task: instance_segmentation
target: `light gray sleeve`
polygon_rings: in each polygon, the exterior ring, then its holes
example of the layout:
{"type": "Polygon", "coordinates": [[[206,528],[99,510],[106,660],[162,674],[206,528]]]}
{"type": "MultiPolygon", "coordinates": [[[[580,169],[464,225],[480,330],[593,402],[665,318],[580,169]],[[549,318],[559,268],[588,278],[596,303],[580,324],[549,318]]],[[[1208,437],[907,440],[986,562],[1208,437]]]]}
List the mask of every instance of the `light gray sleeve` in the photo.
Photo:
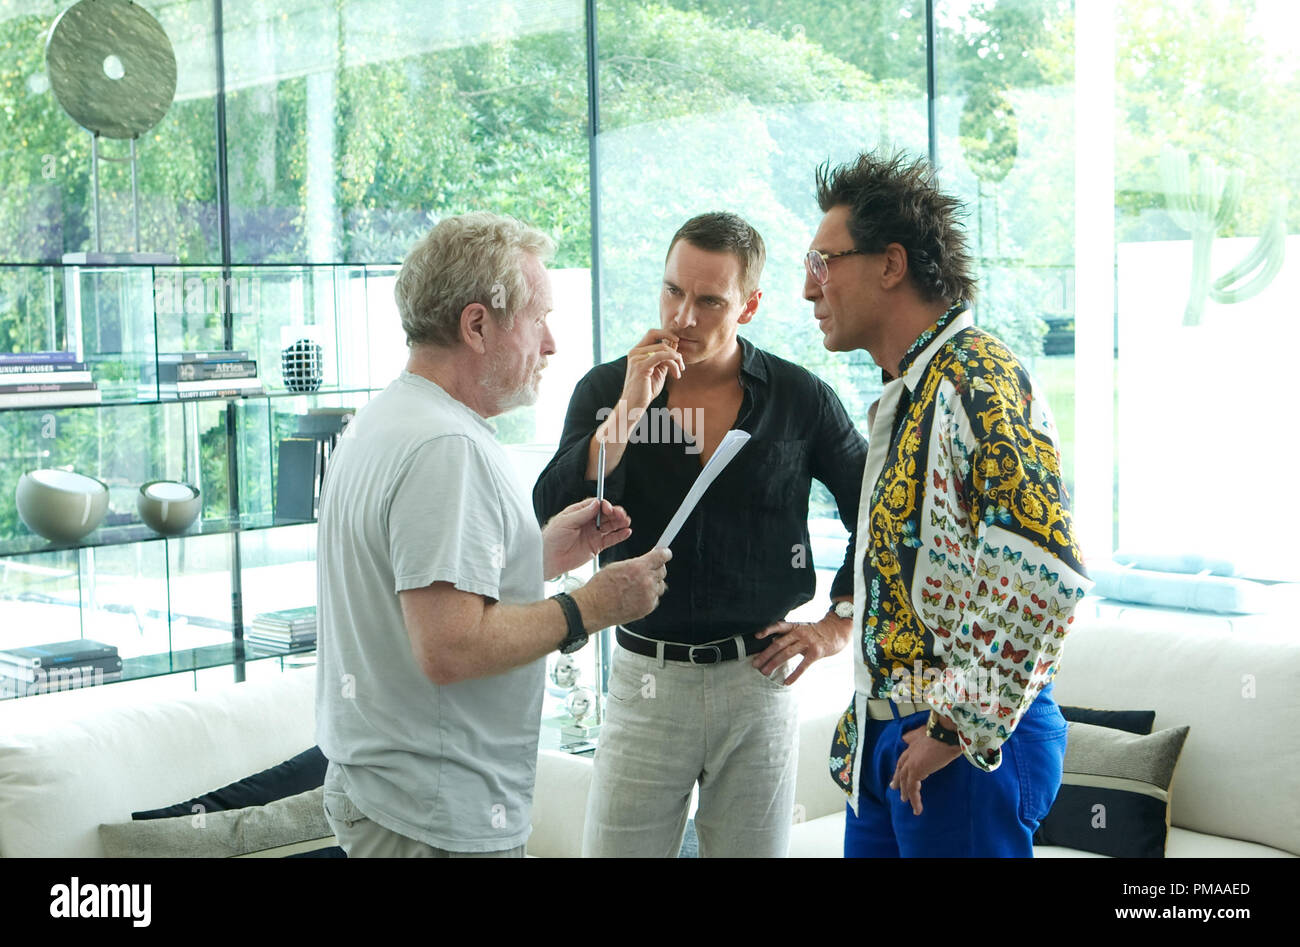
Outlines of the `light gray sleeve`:
{"type": "Polygon", "coordinates": [[[396,592],[425,587],[435,582],[446,582],[463,591],[498,599],[504,562],[505,516],[496,478],[482,450],[467,436],[446,435],[429,441],[414,452],[397,479],[387,513],[389,543],[396,592]]]}

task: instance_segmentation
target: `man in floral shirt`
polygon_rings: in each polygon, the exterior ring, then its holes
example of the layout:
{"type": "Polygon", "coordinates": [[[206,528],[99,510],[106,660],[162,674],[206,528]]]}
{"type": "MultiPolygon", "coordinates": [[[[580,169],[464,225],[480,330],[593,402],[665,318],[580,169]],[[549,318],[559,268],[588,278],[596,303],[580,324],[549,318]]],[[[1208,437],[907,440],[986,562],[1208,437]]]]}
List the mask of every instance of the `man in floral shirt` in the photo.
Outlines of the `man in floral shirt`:
{"type": "Polygon", "coordinates": [[[975,327],[969,308],[975,289],[962,233],[955,223],[960,203],[939,191],[925,161],[864,153],[856,162],[818,172],[818,200],[824,215],[808,255],[805,288],[828,350],[867,350],[884,372],[884,392],[869,413],[870,442],[859,512],[854,608],[857,654],[854,698],[838,724],[831,752],[831,774],[849,798],[845,856],[1032,856],[1032,836],[1059,789],[1067,729],[1050,690],[1075,605],[1089,585],[1074,536],[1050,410],[1017,358],[998,339],[975,327]]]}

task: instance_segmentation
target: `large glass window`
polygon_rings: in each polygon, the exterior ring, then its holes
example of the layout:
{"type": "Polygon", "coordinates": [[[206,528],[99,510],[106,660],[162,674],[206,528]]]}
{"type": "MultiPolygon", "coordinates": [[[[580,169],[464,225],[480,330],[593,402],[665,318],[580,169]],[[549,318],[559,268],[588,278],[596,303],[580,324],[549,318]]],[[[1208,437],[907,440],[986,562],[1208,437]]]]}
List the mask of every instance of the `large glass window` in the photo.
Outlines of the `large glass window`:
{"type": "MultiPolygon", "coordinates": [[[[397,263],[431,226],[448,215],[485,209],[517,216],[551,234],[557,242],[554,325],[559,351],[547,373],[541,404],[496,419],[501,440],[519,445],[524,472],[539,472],[546,445],[557,442],[566,395],[591,362],[590,226],[586,136],[587,102],[584,9],[580,0],[538,4],[495,3],[429,4],[423,0],[273,3],[260,1],[226,6],[225,48],[232,252],[235,263],[318,262],[397,263]]],[[[400,351],[400,331],[387,340],[400,351]]]]}
{"type": "Polygon", "coordinates": [[[767,253],[760,312],[745,332],[753,343],[809,367],[837,387],[854,417],[861,417],[879,389],[877,372],[862,369],[861,360],[830,356],[825,350],[802,295],[804,254],[821,215],[815,202],[813,173],[818,163],[846,161],[864,147],[886,142],[925,153],[927,148],[924,4],[915,2],[890,6],[849,2],[766,2],[740,6],[709,0],[686,0],[649,6],[627,0],[603,0],[598,5],[599,128],[597,166],[600,209],[599,262],[602,358],[617,358],[657,322],[657,301],[668,242],[685,219],[709,210],[728,210],[744,216],[764,237],[767,253]]]}
{"type": "MultiPolygon", "coordinates": [[[[1292,546],[1300,516],[1281,485],[1294,465],[1295,449],[1277,409],[1289,402],[1290,374],[1300,332],[1288,287],[1300,272],[1300,166],[1291,158],[1300,146],[1300,130],[1293,118],[1300,106],[1295,8],[1290,3],[1258,2],[1120,3],[1115,13],[1115,287],[1118,363],[1116,544],[1124,551],[1203,554],[1220,570],[1254,577],[1300,579],[1300,559],[1292,546]]],[[[1080,376],[1077,399],[1105,398],[1105,386],[1080,376]]],[[[1108,445],[1089,443],[1100,458],[1108,445]]]]}
{"type": "MultiPolygon", "coordinates": [[[[234,347],[254,351],[272,388],[282,344],[323,330],[330,409],[355,406],[399,371],[405,354],[392,297],[392,268],[433,222],[480,208],[518,215],[556,238],[554,332],[558,342],[537,405],[495,420],[526,481],[551,457],[573,386],[595,361],[617,358],[654,324],[666,244],[683,220],[706,210],[734,210],[758,227],[768,245],[763,304],[746,337],[826,378],[862,427],[881,380],[868,354],[826,353],[802,295],[802,255],[818,222],[812,171],[873,147],[935,153],[941,182],[964,198],[980,289],[975,318],[1017,351],[1047,392],[1060,430],[1065,473],[1086,555],[1099,560],[1118,550],[1263,580],[1300,579],[1300,559],[1289,547],[1300,517],[1277,484],[1290,472],[1290,438],[1269,409],[1286,402],[1289,364],[1300,330],[1284,288],[1300,266],[1300,130],[1295,15],[1289,0],[937,0],[885,4],[854,0],[597,0],[592,24],[584,1],[428,0],[163,0],[145,5],[169,34],[179,67],[175,100],[162,121],[138,141],[139,248],[177,254],[179,275],[220,278],[223,262],[256,290],[257,312],[236,311],[234,347]],[[597,91],[595,140],[588,126],[590,81],[597,91]],[[228,211],[230,259],[222,260],[221,224],[228,211]],[[935,99],[929,100],[927,58],[934,58],[935,99]]],[[[49,263],[95,245],[89,134],[66,115],[49,88],[43,51],[53,20],[72,0],[9,0],[0,15],[0,353],[63,349],[83,330],[67,324],[69,286],[49,263]]],[[[55,419],[69,438],[53,450],[33,433],[44,418],[11,415],[0,429],[1,488],[38,463],[120,467],[119,507],[127,481],[161,473],[203,479],[207,517],[228,503],[225,415],[138,404],[135,372],[152,348],[220,347],[227,340],[217,303],[152,323],[146,286],[95,296],[91,360],[109,408],[92,423],[89,412],[62,408],[55,419]],[[185,456],[161,453],[166,430],[199,425],[185,456]]],[[[241,496],[268,517],[274,470],[268,445],[290,432],[307,403],[287,399],[242,415],[257,431],[237,444],[241,496]]],[[[126,142],[101,141],[100,239],[107,251],[134,248],[126,142]]],[[[195,541],[177,563],[105,550],[82,557],[103,576],[208,575],[223,591],[228,563],[195,541]]],[[[846,536],[820,485],[810,504],[820,603],[846,536]]],[[[71,602],[73,554],[38,554],[21,578],[71,602]]],[[[248,570],[306,561],[302,536],[286,531],[249,550],[248,570]]],[[[137,594],[125,579],[101,609],[110,613],[137,594]]],[[[12,506],[0,518],[3,537],[20,530],[12,506]]]]}
{"type": "MultiPolygon", "coordinates": [[[[598,260],[602,359],[617,358],[658,322],[658,302],[666,250],[673,234],[690,216],[721,209],[742,215],[763,235],[767,252],[759,313],[743,332],[752,343],[805,366],[832,385],[860,424],[880,388],[879,375],[863,352],[847,357],[826,352],[803,295],[804,255],[821,215],[815,200],[814,169],[821,163],[847,161],[864,147],[884,143],[926,152],[927,134],[924,3],[911,1],[890,6],[852,2],[767,2],[738,5],[710,0],[684,0],[648,6],[629,0],[604,0],[597,4],[599,104],[596,177],[599,200],[598,260]]],[[[819,594],[809,607],[820,617],[847,537],[828,491],[815,482],[810,507],[811,554],[818,571],[819,594]]]]}
{"type": "Polygon", "coordinates": [[[589,256],[585,121],[587,105],[582,2],[430,4],[421,0],[352,0],[336,3],[259,1],[226,5],[225,40],[229,169],[231,180],[233,254],[236,262],[399,262],[415,240],[442,216],[486,208],[523,217],[560,238],[559,266],[587,265],[589,256]]]}
{"type": "Polygon", "coordinates": [[[1075,165],[1073,97],[1074,85],[1073,3],[1068,0],[1002,0],[996,3],[961,2],[936,3],[936,123],[937,159],[941,182],[965,200],[968,243],[977,269],[976,322],[1002,339],[1030,368],[1044,388],[1060,429],[1067,486],[1073,490],[1074,428],[1074,205],[1071,188],[1075,165]]]}
{"type": "Polygon", "coordinates": [[[1065,470],[1086,555],[1098,561],[1117,551],[1125,562],[1269,580],[1300,578],[1300,559],[1290,552],[1287,539],[1299,524],[1290,504],[1270,502],[1253,484],[1269,471],[1286,469],[1291,453],[1263,406],[1284,398],[1285,363],[1298,331],[1282,292],[1295,255],[1297,169],[1283,158],[1299,144],[1291,115],[1300,89],[1291,9],[1285,4],[1127,0],[1080,4],[1052,0],[1003,0],[988,2],[937,2],[937,133],[940,173],[969,203],[968,226],[980,265],[979,322],[1008,341],[1044,385],[1061,431],[1065,470]]]}
{"type": "MultiPolygon", "coordinates": [[[[90,133],[73,122],[58,103],[46,75],[45,50],[50,28],[58,14],[72,3],[47,0],[14,0],[0,8],[0,195],[0,262],[58,262],[63,254],[94,249],[94,223],[90,133]]],[[[213,0],[180,0],[147,7],[169,36],[178,65],[175,98],[165,117],[138,141],[139,248],[178,254],[181,263],[220,262],[217,202],[216,88],[213,0]]],[[[105,249],[134,250],[131,179],[127,141],[101,139],[99,168],[101,243],[105,249]]]]}

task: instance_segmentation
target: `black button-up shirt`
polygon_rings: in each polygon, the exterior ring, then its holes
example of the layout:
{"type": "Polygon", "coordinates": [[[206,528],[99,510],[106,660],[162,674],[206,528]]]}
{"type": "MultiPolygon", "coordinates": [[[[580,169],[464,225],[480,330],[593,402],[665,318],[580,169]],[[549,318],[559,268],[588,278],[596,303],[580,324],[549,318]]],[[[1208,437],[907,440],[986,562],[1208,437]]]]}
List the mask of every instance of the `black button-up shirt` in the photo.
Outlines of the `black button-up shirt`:
{"type": "MultiPolygon", "coordinates": [[[[667,566],[667,592],[654,612],[626,627],[644,637],[693,645],[761,630],[812,598],[816,584],[807,520],[812,477],[829,488],[850,536],[846,557],[832,584],[831,596],[852,596],[855,532],[867,445],[830,387],[806,369],[759,349],[740,337],[743,399],[734,427],[752,436],[702,498],[671,545],[673,556],[667,566]]],[[[635,430],[619,465],[606,475],[605,497],[625,507],[631,517],[633,536],[602,554],[606,563],[643,555],[656,541],[703,468],[699,449],[667,415],[667,385],[635,430]]],[[[567,505],[595,495],[595,481],[585,478],[591,436],[623,392],[627,357],[594,367],[574,389],[558,451],[539,477],[533,495],[535,509],[542,524],[567,505]]]]}

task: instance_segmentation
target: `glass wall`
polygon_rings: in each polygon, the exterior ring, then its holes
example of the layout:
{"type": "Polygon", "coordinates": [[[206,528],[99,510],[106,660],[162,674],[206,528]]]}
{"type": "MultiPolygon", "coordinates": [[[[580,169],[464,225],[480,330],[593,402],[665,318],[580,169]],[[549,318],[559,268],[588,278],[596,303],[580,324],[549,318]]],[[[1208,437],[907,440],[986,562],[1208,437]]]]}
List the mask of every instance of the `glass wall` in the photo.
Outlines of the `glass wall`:
{"type": "MultiPolygon", "coordinates": [[[[73,122],[54,98],[45,67],[45,46],[54,20],[71,3],[60,0],[8,0],[0,9],[0,262],[58,262],[63,254],[95,248],[90,133],[73,122]]],[[[220,263],[217,199],[216,76],[213,0],[184,0],[146,5],[170,38],[178,65],[175,98],[162,121],[138,141],[139,247],[178,254],[181,263],[220,263]]],[[[118,250],[134,249],[130,171],[127,141],[100,139],[101,245],[118,250]]]]}
{"type": "Polygon", "coordinates": [[[965,200],[967,233],[979,280],[974,312],[977,323],[1003,340],[1029,367],[1044,387],[1061,432],[1067,485],[1073,492],[1074,203],[1071,190],[1075,165],[1073,4],[1067,0],[1002,0],[998,3],[948,2],[936,5],[936,143],[941,182],[965,200]]]}
{"type": "MultiPolygon", "coordinates": [[[[1295,5],[1271,0],[1202,3],[1118,3],[1114,12],[1114,216],[1117,391],[1115,542],[1123,552],[1203,555],[1207,568],[1263,579],[1300,579],[1300,559],[1291,543],[1300,526],[1300,513],[1279,488],[1297,456],[1273,406],[1287,403],[1293,353],[1300,342],[1300,325],[1286,287],[1300,275],[1300,168],[1292,157],[1300,146],[1300,79],[1295,5]]],[[[1081,374],[1075,397],[1096,402],[1107,397],[1107,386],[1081,374]]]]}
{"type": "MultiPolygon", "coordinates": [[[[518,4],[483,1],[431,5],[424,0],[266,1],[226,5],[224,26],[232,255],[235,264],[303,262],[400,262],[413,243],[442,217],[484,208],[519,216],[549,233],[557,240],[555,328],[561,352],[552,360],[541,404],[497,419],[499,434],[508,444],[553,444],[561,433],[553,417],[590,361],[590,291],[586,276],[591,253],[586,134],[587,100],[584,11],[581,0],[518,4]]],[[[387,340],[400,354],[402,342],[390,296],[387,340]]],[[[543,450],[523,446],[526,466],[543,450]]]]}
{"type": "Polygon", "coordinates": [[[558,238],[558,266],[586,266],[590,257],[586,126],[587,102],[584,14],[580,0],[540,3],[463,2],[430,4],[424,0],[348,0],[344,2],[256,0],[225,6],[225,75],[234,262],[399,262],[416,239],[444,216],[487,207],[524,217],[558,238]]]}
{"type": "MultiPolygon", "coordinates": [[[[602,359],[618,358],[657,323],[664,258],[673,233],[690,217],[713,209],[737,212],[762,234],[767,252],[760,309],[743,334],[756,345],[810,368],[835,388],[853,417],[861,422],[880,389],[880,375],[864,352],[847,357],[826,352],[802,294],[805,252],[821,215],[815,200],[814,169],[819,163],[849,160],[866,144],[887,144],[926,152],[928,142],[924,4],[918,0],[888,6],[843,0],[775,0],[739,5],[713,0],[680,0],[648,7],[633,0],[602,0],[597,5],[599,120],[595,168],[599,202],[598,267],[602,359]]],[[[816,482],[810,504],[811,553],[821,586],[828,587],[847,537],[829,492],[816,482]]],[[[821,593],[812,608],[822,615],[826,597],[821,593]]]]}
{"type": "MultiPolygon", "coordinates": [[[[1286,158],[1299,143],[1292,115],[1300,89],[1294,10],[1279,0],[1172,2],[1165,0],[935,0],[935,124],[927,124],[925,4],[759,2],[745,5],[689,0],[646,6],[604,0],[597,4],[599,117],[596,157],[601,357],[617,358],[656,320],[654,299],[668,238],[685,218],[710,208],[738,211],[762,232],[770,247],[762,308],[746,335],[757,344],[804,364],[833,384],[860,424],[880,387],[869,357],[828,355],[809,331],[798,260],[820,217],[812,198],[812,169],[823,160],[841,161],[861,149],[899,146],[925,154],[932,137],[941,184],[963,196],[980,289],[975,318],[1018,352],[1047,393],[1060,429],[1064,468],[1086,554],[1100,560],[1118,550],[1126,561],[1269,580],[1300,578],[1300,560],[1287,546],[1300,520],[1288,504],[1267,504],[1254,480],[1289,468],[1290,451],[1263,405],[1280,398],[1297,325],[1282,294],[1295,254],[1297,166],[1286,158]],[[1215,514],[1228,498],[1238,499],[1230,523],[1215,514]],[[1243,391],[1224,392],[1224,377],[1241,378],[1243,391]]],[[[813,517],[830,516],[824,495],[813,517]]]]}
{"type": "MultiPolygon", "coordinates": [[[[279,301],[280,274],[317,264],[397,264],[415,239],[443,216],[482,207],[519,215],[556,237],[557,355],[548,368],[539,404],[497,420],[526,477],[550,457],[572,387],[595,359],[616,359],[653,324],[667,240],[686,218],[709,209],[735,210],[759,228],[769,246],[761,309],[746,333],[754,343],[807,366],[833,385],[858,423],[881,388],[867,353],[827,354],[802,296],[802,256],[820,217],[813,195],[813,168],[880,146],[935,153],[941,182],[964,197],[980,286],[976,320],[1006,340],[1041,381],[1053,406],[1086,553],[1203,554],[1224,569],[1263,579],[1300,578],[1300,558],[1288,549],[1300,515],[1256,485],[1286,474],[1292,452],[1266,407],[1279,400],[1299,327],[1283,291],[1299,260],[1300,187],[1296,16],[1288,0],[934,0],[933,48],[928,47],[925,0],[596,1],[591,25],[584,0],[246,0],[169,0],[148,5],[176,47],[179,86],[167,117],[139,141],[141,248],[176,252],[183,267],[229,265],[263,283],[262,316],[280,332],[333,316],[279,301]],[[223,158],[228,182],[229,258],[223,261],[218,192],[223,158]],[[590,87],[597,92],[594,142],[588,124],[590,87]],[[224,153],[219,155],[217,118],[224,95],[224,153]],[[933,55],[935,99],[928,99],[927,55],[933,55]]],[[[0,264],[42,264],[92,246],[89,135],[62,112],[44,74],[44,41],[65,0],[8,0],[0,11],[0,264]]],[[[0,342],[6,351],[33,350],[52,332],[63,286],[44,270],[7,265],[0,274],[0,342]]],[[[362,288],[377,334],[366,340],[370,375],[397,372],[403,354],[388,277],[375,276],[362,288]]],[[[117,250],[132,245],[128,167],[110,161],[101,167],[103,243],[117,250]]],[[[811,509],[827,544],[840,541],[829,498],[818,486],[811,509]]],[[[220,314],[203,312],[203,327],[216,338],[220,314]]],[[[106,157],[121,157],[124,142],[104,142],[106,157]]],[[[337,307],[337,292],[305,295],[337,307]]],[[[258,343],[273,359],[278,336],[258,343]]]]}
{"type": "MultiPolygon", "coordinates": [[[[393,297],[394,271],[413,242],[445,215],[488,208],[522,217],[556,238],[554,327],[562,352],[552,359],[542,405],[498,419],[499,437],[518,448],[522,467],[546,461],[571,387],[592,362],[585,10],[581,0],[516,3],[476,0],[434,4],[412,0],[289,0],[275,3],[168,0],[143,4],[168,33],[179,69],[175,98],[162,121],[138,139],[139,238],[135,240],[128,142],[99,139],[100,231],[95,233],[90,138],[59,106],[46,75],[45,45],[57,16],[74,0],[15,0],[0,3],[0,317],[0,354],[68,349],[81,330],[63,323],[68,289],[57,265],[68,252],[143,250],[176,254],[179,268],[128,270],[144,281],[129,304],[98,299],[87,356],[105,400],[124,407],[5,414],[0,421],[0,486],[44,462],[103,474],[114,491],[106,524],[135,519],[133,488],[156,474],[182,477],[203,489],[203,522],[224,515],[237,486],[244,532],[167,543],[114,539],[78,553],[11,555],[3,561],[7,646],[83,634],[113,642],[127,658],[193,650],[231,639],[232,584],[241,590],[245,626],[260,612],[310,603],[314,595],[314,525],[271,528],[277,487],[277,445],[317,414],[354,409],[399,373],[406,355],[393,297]],[[159,406],[137,389],[155,353],[219,349],[228,345],[257,361],[267,398],[159,406]],[[281,349],[299,339],[320,345],[323,382],[316,394],[290,397],[281,374],[281,349]],[[64,623],[28,621],[27,602],[37,600],[64,623]],[[148,330],[147,353],[127,337],[138,324],[148,330]],[[131,363],[110,379],[102,362],[110,358],[131,363]],[[232,285],[229,299],[211,291],[226,275],[232,285]]],[[[0,511],[0,540],[29,536],[10,504],[0,511]]]]}
{"type": "Polygon", "coordinates": [[[738,5],[710,0],[682,0],[648,7],[633,0],[600,0],[598,14],[599,129],[597,159],[600,216],[599,263],[602,358],[618,358],[656,323],[664,259],[672,235],[686,219],[708,210],[729,210],[746,218],[764,237],[767,253],[761,308],[746,334],[755,344],[809,367],[835,385],[855,416],[861,417],[879,389],[879,373],[825,351],[802,294],[804,254],[821,215],[814,198],[813,170],[820,162],[849,160],[865,145],[880,143],[927,151],[923,2],[884,5],[853,2],[764,2],[738,5]]]}
{"type": "Polygon", "coordinates": [[[1284,396],[1285,363],[1298,331],[1283,289],[1294,264],[1300,171],[1284,157],[1300,145],[1293,115],[1300,90],[1294,9],[1272,0],[1239,3],[1112,0],[1076,4],[1057,0],[937,3],[937,141],[941,178],[968,201],[968,228],[981,266],[977,322],[999,334],[1025,359],[1048,393],[1062,436],[1064,465],[1086,554],[1162,569],[1269,580],[1300,579],[1300,559],[1288,547],[1300,519],[1289,504],[1270,504],[1253,484],[1264,472],[1287,469],[1292,453],[1262,406],[1284,396]],[[1243,391],[1224,390],[1224,378],[1242,378],[1243,391]]]}

